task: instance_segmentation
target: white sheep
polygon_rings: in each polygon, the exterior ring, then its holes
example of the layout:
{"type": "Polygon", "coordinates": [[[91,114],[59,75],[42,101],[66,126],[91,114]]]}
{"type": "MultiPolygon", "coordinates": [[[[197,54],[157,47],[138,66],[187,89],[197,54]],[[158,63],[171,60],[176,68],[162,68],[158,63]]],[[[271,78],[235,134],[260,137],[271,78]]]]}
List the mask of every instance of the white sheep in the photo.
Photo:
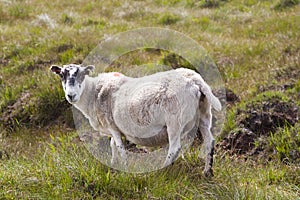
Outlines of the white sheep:
{"type": "Polygon", "coordinates": [[[182,136],[190,132],[194,127],[198,126],[204,140],[206,160],[204,175],[209,176],[213,175],[212,166],[213,162],[214,140],[210,130],[212,121],[211,106],[219,112],[221,109],[221,103],[213,94],[210,87],[206,83],[199,74],[191,70],[182,68],[165,72],[161,72],[151,75],[139,78],[131,78],[117,72],[106,73],[102,73],[95,77],[85,76],[94,70],[94,66],[89,66],[85,67],[73,64],[69,64],[62,67],[54,65],[50,68],[52,72],[60,75],[66,99],[78,109],[88,120],[93,129],[100,132],[104,135],[111,137],[112,161],[113,163],[116,151],[120,153],[122,158],[126,160],[126,151],[122,139],[122,135],[129,141],[135,144],[150,147],[158,146],[169,144],[168,151],[164,164],[166,166],[174,162],[180,152],[182,136]]]}

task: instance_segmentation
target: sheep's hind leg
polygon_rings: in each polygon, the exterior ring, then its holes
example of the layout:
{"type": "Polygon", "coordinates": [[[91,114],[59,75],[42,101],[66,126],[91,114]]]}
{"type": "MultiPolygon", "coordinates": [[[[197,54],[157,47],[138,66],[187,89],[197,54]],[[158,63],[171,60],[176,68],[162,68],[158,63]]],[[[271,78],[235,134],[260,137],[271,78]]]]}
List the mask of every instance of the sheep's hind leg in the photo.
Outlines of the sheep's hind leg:
{"type": "Polygon", "coordinates": [[[213,175],[213,171],[212,167],[213,163],[214,145],[214,139],[210,131],[207,127],[200,127],[200,131],[201,131],[204,142],[205,152],[206,158],[205,167],[203,172],[206,177],[214,176],[213,175]]]}
{"type": "Polygon", "coordinates": [[[165,167],[171,164],[173,164],[178,156],[181,149],[181,143],[180,138],[181,140],[181,134],[182,130],[181,129],[169,126],[167,128],[169,143],[169,147],[168,154],[163,166],[165,167]]]}
{"type": "Polygon", "coordinates": [[[211,108],[209,104],[208,106],[207,100],[206,98],[201,106],[200,104],[200,115],[199,128],[203,138],[204,142],[205,154],[206,158],[205,167],[203,172],[206,177],[214,176],[213,175],[213,171],[212,167],[213,163],[214,145],[214,138],[210,130],[211,128],[211,119],[212,121],[211,108]]]}

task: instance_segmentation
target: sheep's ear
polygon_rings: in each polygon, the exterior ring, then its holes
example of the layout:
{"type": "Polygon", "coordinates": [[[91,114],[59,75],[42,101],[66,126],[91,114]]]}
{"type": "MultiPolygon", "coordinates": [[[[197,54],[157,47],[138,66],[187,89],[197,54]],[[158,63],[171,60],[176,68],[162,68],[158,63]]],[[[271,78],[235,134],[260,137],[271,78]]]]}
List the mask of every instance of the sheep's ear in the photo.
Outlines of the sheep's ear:
{"type": "Polygon", "coordinates": [[[84,68],[84,73],[88,75],[90,73],[93,71],[94,71],[95,67],[93,65],[89,65],[84,68]]]}
{"type": "Polygon", "coordinates": [[[50,70],[54,73],[59,75],[61,72],[62,68],[56,65],[52,65],[50,68],[50,70]]]}

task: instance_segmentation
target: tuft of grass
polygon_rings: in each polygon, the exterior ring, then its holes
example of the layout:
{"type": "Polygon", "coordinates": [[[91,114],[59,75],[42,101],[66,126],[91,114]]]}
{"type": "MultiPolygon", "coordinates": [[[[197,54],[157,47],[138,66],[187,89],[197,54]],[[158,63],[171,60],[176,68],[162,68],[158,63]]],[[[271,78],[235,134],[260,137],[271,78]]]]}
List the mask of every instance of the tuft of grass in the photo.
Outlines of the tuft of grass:
{"type": "Polygon", "coordinates": [[[204,8],[215,8],[219,6],[220,6],[221,3],[225,1],[223,0],[201,0],[197,3],[199,7],[204,8]]]}
{"type": "Polygon", "coordinates": [[[164,14],[160,17],[158,23],[159,21],[159,24],[165,25],[169,25],[174,24],[181,20],[181,17],[175,14],[171,13],[166,13],[164,14]]]}
{"type": "Polygon", "coordinates": [[[106,20],[102,19],[92,19],[90,18],[86,20],[83,24],[85,26],[95,26],[99,29],[103,29],[107,24],[106,20]]]}
{"type": "Polygon", "coordinates": [[[216,139],[219,140],[235,129],[239,126],[237,125],[236,121],[236,117],[237,109],[235,108],[230,110],[226,113],[226,120],[223,127],[222,132],[222,134],[216,139]]]}
{"type": "Polygon", "coordinates": [[[16,97],[16,91],[12,88],[8,86],[4,86],[6,85],[2,86],[0,92],[1,90],[1,98],[0,105],[0,109],[2,112],[4,108],[8,106],[13,104],[14,101],[15,103],[16,97]]]}
{"type": "Polygon", "coordinates": [[[164,65],[172,67],[173,69],[180,68],[186,68],[195,70],[195,67],[190,63],[186,60],[180,56],[175,54],[176,53],[168,52],[162,52],[162,57],[160,61],[158,62],[164,65]]]}
{"type": "Polygon", "coordinates": [[[75,19],[69,15],[68,15],[64,13],[64,15],[63,13],[61,18],[63,19],[61,19],[64,24],[71,25],[74,23],[75,19]]]}
{"type": "Polygon", "coordinates": [[[10,7],[8,11],[9,12],[9,16],[13,19],[25,19],[29,17],[30,9],[31,8],[27,5],[23,3],[13,3],[10,7]]]}
{"type": "Polygon", "coordinates": [[[274,7],[275,10],[281,10],[294,6],[298,5],[300,1],[298,0],[279,0],[274,7]]]}
{"type": "Polygon", "coordinates": [[[173,6],[181,2],[181,0],[155,0],[155,3],[159,5],[164,5],[164,6],[168,5],[169,6],[173,6]]]}
{"type": "Polygon", "coordinates": [[[59,58],[61,63],[70,63],[71,61],[74,57],[74,53],[73,49],[69,49],[60,54],[60,58],[59,58]]]}
{"type": "Polygon", "coordinates": [[[270,138],[269,139],[269,148],[276,151],[276,155],[278,159],[285,163],[289,163],[293,162],[295,163],[300,163],[300,133],[299,124],[294,127],[290,126],[286,126],[278,130],[274,133],[272,133],[270,138]]]}

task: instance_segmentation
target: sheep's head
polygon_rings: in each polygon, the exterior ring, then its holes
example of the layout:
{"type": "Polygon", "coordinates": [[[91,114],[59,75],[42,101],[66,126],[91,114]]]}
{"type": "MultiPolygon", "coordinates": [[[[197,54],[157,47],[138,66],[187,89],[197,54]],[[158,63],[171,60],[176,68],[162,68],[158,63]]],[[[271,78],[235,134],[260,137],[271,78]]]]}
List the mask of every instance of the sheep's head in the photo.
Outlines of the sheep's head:
{"type": "Polygon", "coordinates": [[[63,65],[63,67],[58,66],[53,64],[50,68],[51,71],[61,77],[62,84],[65,94],[65,96],[69,103],[73,104],[74,103],[78,102],[82,93],[84,89],[85,83],[84,78],[85,80],[85,75],[87,75],[92,71],[94,70],[94,66],[91,65],[84,67],[80,65],[72,64],[68,64],[70,65],[63,65]]]}

